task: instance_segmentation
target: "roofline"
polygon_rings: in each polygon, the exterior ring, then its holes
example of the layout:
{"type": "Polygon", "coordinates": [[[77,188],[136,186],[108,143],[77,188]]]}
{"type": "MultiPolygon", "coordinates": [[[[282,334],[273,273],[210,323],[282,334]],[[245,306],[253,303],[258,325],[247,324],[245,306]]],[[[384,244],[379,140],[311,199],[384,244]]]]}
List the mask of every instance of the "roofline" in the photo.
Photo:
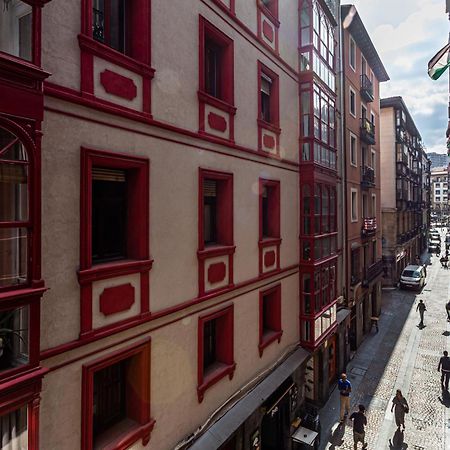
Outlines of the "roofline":
{"type": "Polygon", "coordinates": [[[384,82],[390,79],[384,66],[368,33],[360,16],[354,5],[350,4],[345,5],[341,5],[341,20],[343,21],[352,7],[355,8],[356,12],[348,29],[350,33],[355,40],[358,46],[364,55],[379,82],[384,82]],[[359,38],[355,35],[359,33],[359,38]]]}
{"type": "Polygon", "coordinates": [[[380,109],[390,107],[395,107],[400,108],[404,110],[407,116],[407,127],[411,126],[415,132],[415,134],[419,136],[422,141],[422,138],[409,111],[402,97],[400,96],[389,97],[380,99],[380,109]]]}

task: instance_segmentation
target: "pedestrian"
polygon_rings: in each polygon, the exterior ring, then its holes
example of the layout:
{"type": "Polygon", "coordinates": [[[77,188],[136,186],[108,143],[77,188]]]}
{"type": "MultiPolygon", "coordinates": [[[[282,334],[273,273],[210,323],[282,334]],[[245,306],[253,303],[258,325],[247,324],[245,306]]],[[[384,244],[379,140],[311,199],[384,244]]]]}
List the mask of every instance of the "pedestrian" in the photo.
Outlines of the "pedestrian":
{"type": "Polygon", "coordinates": [[[400,389],[397,389],[396,394],[393,399],[392,402],[391,412],[394,411],[396,425],[399,430],[401,425],[405,431],[405,426],[404,422],[405,414],[409,412],[409,407],[407,402],[405,398],[404,398],[400,389]]]}
{"type": "Polygon", "coordinates": [[[420,322],[419,326],[423,327],[424,325],[423,321],[424,319],[424,312],[426,311],[426,307],[422,299],[418,302],[420,303],[417,305],[416,311],[419,311],[420,317],[420,322]]]}
{"type": "Polygon", "coordinates": [[[440,359],[438,366],[438,371],[441,371],[441,385],[444,386],[446,391],[448,391],[450,376],[450,359],[448,356],[448,352],[444,350],[443,355],[440,359]]]}
{"type": "Polygon", "coordinates": [[[447,320],[450,321],[450,299],[446,304],[445,306],[447,314],[447,320]]]}
{"type": "Polygon", "coordinates": [[[345,373],[342,373],[341,377],[338,383],[338,388],[340,392],[340,422],[343,423],[345,417],[347,417],[350,411],[350,402],[351,384],[347,377],[345,373]]]}
{"type": "Polygon", "coordinates": [[[367,424],[367,419],[365,415],[365,406],[360,404],[358,407],[358,411],[353,413],[350,417],[351,420],[353,420],[353,430],[354,446],[354,450],[357,450],[358,446],[358,442],[360,442],[364,445],[361,448],[366,449],[368,444],[365,441],[365,430],[364,428],[367,424]]]}
{"type": "Polygon", "coordinates": [[[421,261],[419,255],[416,255],[416,265],[420,266],[421,265],[421,261]]]}

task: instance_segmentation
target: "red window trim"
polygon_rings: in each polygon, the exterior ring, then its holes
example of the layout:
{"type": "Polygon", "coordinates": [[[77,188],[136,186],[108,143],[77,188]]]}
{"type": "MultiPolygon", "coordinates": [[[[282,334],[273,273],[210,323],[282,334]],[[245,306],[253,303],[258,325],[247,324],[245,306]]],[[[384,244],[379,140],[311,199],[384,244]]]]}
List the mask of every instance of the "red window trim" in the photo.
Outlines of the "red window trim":
{"type": "Polygon", "coordinates": [[[237,109],[234,105],[234,41],[200,15],[199,18],[199,88],[198,92],[199,108],[199,133],[204,135],[205,131],[205,105],[210,105],[227,113],[228,114],[229,128],[227,141],[234,142],[234,118],[237,109]],[[205,89],[205,71],[204,67],[205,63],[205,36],[207,36],[223,48],[225,48],[222,64],[222,76],[221,87],[224,93],[223,98],[217,98],[207,93],[205,89]]]}
{"type": "Polygon", "coordinates": [[[125,68],[142,76],[142,98],[143,100],[142,111],[136,113],[147,119],[151,119],[151,81],[154,76],[154,71],[151,67],[151,0],[136,0],[134,1],[139,9],[140,13],[136,19],[137,24],[133,28],[133,35],[139,35],[139,47],[136,51],[140,54],[135,57],[131,57],[120,52],[104,44],[93,39],[92,26],[93,18],[92,9],[92,0],[82,0],[81,7],[81,32],[78,37],[81,54],[81,91],[83,96],[93,99],[100,104],[112,105],[119,110],[137,112],[132,109],[104,100],[94,98],[94,56],[99,57],[112,63],[125,68]]]}
{"type": "Polygon", "coordinates": [[[28,449],[39,449],[39,418],[40,396],[42,385],[42,378],[49,370],[39,368],[32,373],[16,378],[13,382],[2,384],[2,395],[0,395],[0,415],[4,415],[21,408],[27,406],[28,418],[27,428],[28,436],[28,449]]]}
{"type": "Polygon", "coordinates": [[[280,180],[273,180],[261,178],[259,180],[259,240],[264,241],[272,239],[280,239],[280,180]],[[270,214],[271,223],[273,222],[271,227],[275,230],[273,235],[268,237],[263,237],[263,191],[264,187],[271,188],[273,197],[273,203],[272,214],[270,214]]]}
{"type": "Polygon", "coordinates": [[[262,1],[263,0],[256,0],[256,4],[258,9],[262,11],[267,18],[269,18],[276,28],[280,27],[280,22],[278,18],[279,16],[279,1],[277,0],[272,0],[274,5],[273,10],[267,7],[262,1]]]}
{"type": "MultiPolygon", "coordinates": [[[[95,150],[81,147],[80,184],[81,191],[80,212],[80,269],[78,273],[78,279],[81,286],[81,314],[80,337],[85,339],[99,330],[92,330],[92,282],[103,279],[111,278],[132,273],[140,273],[141,301],[140,319],[149,314],[149,271],[153,265],[149,255],[149,168],[150,164],[148,158],[138,157],[126,154],[95,150]],[[119,169],[133,169],[137,170],[135,189],[139,191],[142,195],[132,197],[136,204],[129,207],[133,214],[129,222],[133,224],[133,232],[135,239],[131,246],[135,258],[94,265],[92,263],[92,198],[91,194],[92,178],[92,169],[94,165],[119,169]]],[[[125,323],[132,323],[137,319],[134,317],[105,327],[105,329],[115,328],[119,329],[125,323]]]]}
{"type": "Polygon", "coordinates": [[[233,173],[223,172],[210,169],[199,168],[199,182],[198,209],[199,213],[198,218],[198,251],[206,254],[211,253],[211,255],[218,252],[220,248],[227,249],[234,246],[233,229],[234,221],[233,212],[233,173]],[[224,227],[223,236],[223,243],[209,247],[204,245],[203,226],[203,179],[210,179],[218,181],[222,181],[226,183],[226,192],[223,201],[226,205],[223,205],[225,219],[219,221],[221,227],[224,227]]]}
{"type": "Polygon", "coordinates": [[[259,343],[258,348],[260,357],[262,357],[264,349],[276,340],[280,343],[283,332],[282,328],[281,309],[281,284],[272,287],[259,293],[259,343]],[[264,296],[275,294],[270,306],[270,313],[275,323],[274,329],[269,333],[264,334],[263,312],[264,296]]]}
{"type": "Polygon", "coordinates": [[[199,403],[203,401],[205,391],[215,384],[221,379],[228,375],[230,380],[233,378],[236,365],[234,358],[234,305],[232,304],[222,309],[214,312],[199,316],[198,323],[198,379],[197,394],[199,403]],[[225,347],[224,352],[226,361],[220,366],[205,376],[203,372],[203,353],[204,355],[203,340],[204,326],[206,322],[219,318],[225,318],[226,322],[225,338],[222,343],[225,347]]]}
{"type": "Polygon", "coordinates": [[[230,7],[229,5],[229,7],[221,0],[212,0],[212,2],[216,4],[218,6],[223,10],[234,15],[235,15],[235,0],[229,0],[230,7]]]}
{"type": "Polygon", "coordinates": [[[137,408],[139,408],[139,424],[130,430],[108,446],[117,450],[124,450],[134,443],[141,439],[144,446],[149,442],[151,433],[156,421],[150,417],[150,346],[151,338],[146,339],[123,349],[121,349],[83,365],[82,372],[82,402],[81,406],[82,416],[81,450],[92,450],[93,446],[93,431],[92,427],[93,407],[93,380],[95,372],[133,356],[140,354],[142,359],[139,364],[140,376],[140,392],[137,393],[140,399],[135,399],[137,408]]]}

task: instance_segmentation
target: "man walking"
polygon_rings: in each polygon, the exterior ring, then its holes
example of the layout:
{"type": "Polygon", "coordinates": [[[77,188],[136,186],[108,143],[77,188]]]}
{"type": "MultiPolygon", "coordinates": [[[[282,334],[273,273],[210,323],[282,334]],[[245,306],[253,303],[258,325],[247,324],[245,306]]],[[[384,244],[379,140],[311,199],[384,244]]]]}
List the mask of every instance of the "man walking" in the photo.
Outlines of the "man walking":
{"type": "Polygon", "coordinates": [[[340,392],[340,422],[343,423],[345,417],[349,414],[350,408],[350,400],[351,384],[347,378],[346,374],[342,373],[341,377],[338,383],[338,388],[340,392]]]}
{"type": "Polygon", "coordinates": [[[438,366],[438,371],[441,371],[441,385],[444,386],[446,391],[448,391],[450,376],[450,359],[448,356],[448,352],[444,350],[443,355],[440,359],[438,366]]]}
{"type": "Polygon", "coordinates": [[[351,420],[353,420],[353,430],[354,446],[354,450],[357,450],[358,446],[358,442],[361,442],[363,444],[362,449],[366,449],[368,444],[365,441],[365,428],[364,428],[367,424],[367,419],[365,415],[365,406],[360,404],[358,407],[358,411],[353,413],[350,417],[351,420]]]}
{"type": "Polygon", "coordinates": [[[423,327],[424,325],[423,321],[424,319],[424,312],[426,311],[426,307],[422,299],[418,302],[420,303],[417,305],[416,311],[419,311],[420,317],[420,322],[419,327],[423,327]]]}
{"type": "Polygon", "coordinates": [[[447,320],[450,321],[450,299],[446,304],[445,308],[446,307],[447,316],[447,320]]]}

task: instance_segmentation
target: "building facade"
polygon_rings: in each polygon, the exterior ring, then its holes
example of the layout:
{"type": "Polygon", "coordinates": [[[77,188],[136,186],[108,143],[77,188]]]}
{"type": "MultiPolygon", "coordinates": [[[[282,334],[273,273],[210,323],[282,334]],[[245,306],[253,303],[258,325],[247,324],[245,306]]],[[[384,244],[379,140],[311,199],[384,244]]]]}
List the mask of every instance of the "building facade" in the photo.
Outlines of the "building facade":
{"type": "Polygon", "coordinates": [[[425,156],[420,134],[415,125],[413,119],[401,97],[381,98],[381,170],[383,174],[381,185],[383,232],[383,243],[384,283],[391,285],[397,283],[404,267],[409,264],[415,264],[417,259],[427,247],[427,225],[424,218],[428,213],[428,205],[423,204],[423,198],[427,193],[423,186],[423,180],[424,172],[429,173],[429,163],[424,167],[425,156]]]}
{"type": "Polygon", "coordinates": [[[351,5],[346,5],[341,7],[343,23],[348,25],[348,16],[353,17],[350,24],[343,29],[343,50],[344,80],[343,92],[345,109],[344,114],[344,137],[343,158],[345,162],[344,183],[346,188],[345,197],[345,215],[347,219],[345,226],[345,240],[346,262],[345,279],[348,305],[352,310],[349,335],[351,350],[356,350],[364,336],[371,328],[371,317],[378,317],[381,310],[381,286],[382,264],[381,244],[380,145],[380,100],[379,91],[380,83],[389,80],[387,73],[357,11],[351,5]]]}
{"type": "Polygon", "coordinates": [[[443,167],[436,167],[431,169],[431,203],[432,211],[437,217],[448,214],[449,209],[448,192],[448,170],[447,165],[443,167]]]}
{"type": "Polygon", "coordinates": [[[339,334],[337,303],[343,297],[337,231],[338,172],[337,69],[339,1],[327,0],[278,1],[188,0],[181,2],[142,0],[126,2],[88,0],[51,2],[12,0],[0,11],[0,99],[0,154],[0,271],[1,318],[5,335],[1,337],[0,409],[3,442],[32,450],[122,448],[257,448],[290,449],[297,417],[305,417],[305,399],[314,404],[324,402],[347,356],[346,337],[339,334]]]}

